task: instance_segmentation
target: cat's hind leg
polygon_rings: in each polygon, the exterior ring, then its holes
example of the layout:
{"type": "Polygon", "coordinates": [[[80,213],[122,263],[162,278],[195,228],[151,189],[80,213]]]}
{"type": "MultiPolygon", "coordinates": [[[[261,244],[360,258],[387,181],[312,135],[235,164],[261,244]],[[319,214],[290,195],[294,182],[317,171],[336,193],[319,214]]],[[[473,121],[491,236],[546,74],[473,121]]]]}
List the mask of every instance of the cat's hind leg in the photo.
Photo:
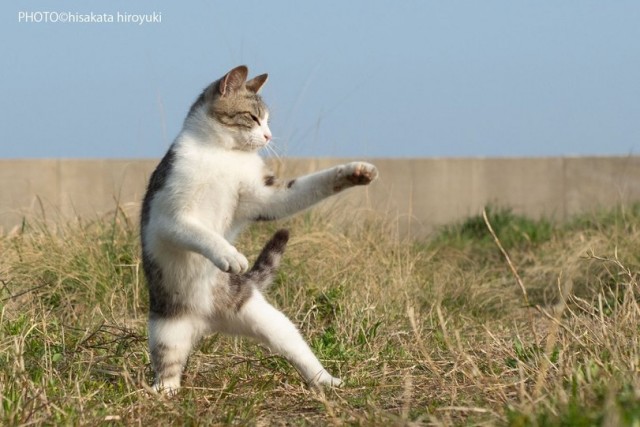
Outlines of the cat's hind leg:
{"type": "Polygon", "coordinates": [[[149,319],[149,348],[155,377],[153,386],[154,390],[173,395],[180,387],[182,372],[195,342],[200,338],[200,333],[197,320],[189,316],[171,317],[161,317],[152,313],[149,319]]]}
{"type": "Polygon", "coordinates": [[[259,291],[254,290],[252,294],[240,308],[233,320],[233,324],[229,325],[229,332],[246,336],[253,338],[269,347],[274,352],[283,356],[291,362],[311,386],[319,385],[332,386],[336,387],[341,385],[342,381],[328,373],[314,354],[293,323],[281,312],[267,302],[259,291]]]}

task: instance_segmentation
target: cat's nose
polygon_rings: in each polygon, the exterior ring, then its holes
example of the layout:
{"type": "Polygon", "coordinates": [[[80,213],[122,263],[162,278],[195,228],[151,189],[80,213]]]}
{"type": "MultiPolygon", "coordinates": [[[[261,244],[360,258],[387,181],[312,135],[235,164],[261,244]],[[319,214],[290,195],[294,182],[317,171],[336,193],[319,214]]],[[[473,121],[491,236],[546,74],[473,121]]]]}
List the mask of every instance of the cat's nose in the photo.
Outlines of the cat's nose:
{"type": "Polygon", "coordinates": [[[264,133],[264,137],[266,142],[269,142],[272,138],[272,134],[268,131],[264,133]]]}

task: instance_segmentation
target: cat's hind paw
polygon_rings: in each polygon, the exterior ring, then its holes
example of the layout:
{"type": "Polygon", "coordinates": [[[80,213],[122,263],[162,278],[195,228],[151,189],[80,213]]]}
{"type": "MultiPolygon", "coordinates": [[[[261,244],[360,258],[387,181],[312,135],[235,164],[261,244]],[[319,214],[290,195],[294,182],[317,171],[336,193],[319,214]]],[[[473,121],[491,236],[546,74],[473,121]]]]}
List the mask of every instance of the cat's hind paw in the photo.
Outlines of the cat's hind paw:
{"type": "Polygon", "coordinates": [[[343,383],[343,381],[339,378],[335,377],[331,377],[328,381],[324,382],[323,385],[329,387],[334,388],[338,388],[342,387],[343,383]]]}
{"type": "Polygon", "coordinates": [[[180,385],[176,383],[172,384],[164,384],[156,382],[152,385],[152,389],[155,393],[169,397],[175,396],[178,392],[180,388],[180,385]]]}
{"type": "Polygon", "coordinates": [[[313,387],[339,388],[343,385],[343,381],[336,377],[331,376],[328,372],[324,371],[316,377],[309,383],[313,387]]]}

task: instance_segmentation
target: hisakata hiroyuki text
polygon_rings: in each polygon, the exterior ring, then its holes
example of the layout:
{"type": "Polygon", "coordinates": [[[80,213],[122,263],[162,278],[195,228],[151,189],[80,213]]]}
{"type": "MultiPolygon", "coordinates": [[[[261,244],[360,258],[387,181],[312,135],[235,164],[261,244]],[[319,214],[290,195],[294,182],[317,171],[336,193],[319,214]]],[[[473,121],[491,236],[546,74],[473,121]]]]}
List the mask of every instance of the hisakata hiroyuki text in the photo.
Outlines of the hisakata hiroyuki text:
{"type": "Polygon", "coordinates": [[[138,14],[122,12],[110,13],[97,13],[91,12],[87,13],[71,12],[43,11],[18,11],[18,22],[25,23],[121,23],[142,25],[147,24],[162,23],[162,12],[157,12],[138,14]]]}

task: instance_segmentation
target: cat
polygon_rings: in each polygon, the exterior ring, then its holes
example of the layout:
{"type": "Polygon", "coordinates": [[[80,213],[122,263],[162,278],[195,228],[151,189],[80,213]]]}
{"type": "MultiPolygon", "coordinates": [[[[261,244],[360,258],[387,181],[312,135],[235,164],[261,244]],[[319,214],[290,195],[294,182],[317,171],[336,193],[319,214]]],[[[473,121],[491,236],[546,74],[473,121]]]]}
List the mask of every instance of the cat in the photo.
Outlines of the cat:
{"type": "Polygon", "coordinates": [[[259,92],[269,76],[265,73],[247,81],[247,66],[237,66],[205,88],[190,108],[181,131],[150,177],[141,212],[141,236],[143,269],[147,280],[150,304],[148,326],[150,355],[155,377],[153,386],[155,390],[174,393],[179,389],[182,372],[192,348],[205,335],[218,332],[251,337],[290,361],[310,386],[339,386],[342,381],[327,372],[289,319],[265,300],[261,290],[269,280],[274,263],[263,260],[278,257],[284,248],[282,234],[277,234],[266,246],[253,269],[247,273],[248,260],[231,244],[240,232],[252,222],[274,220],[289,216],[349,187],[368,184],[378,177],[377,169],[367,162],[352,162],[284,182],[279,180],[266,166],[258,151],[273,139],[268,125],[269,111],[259,92]]]}

